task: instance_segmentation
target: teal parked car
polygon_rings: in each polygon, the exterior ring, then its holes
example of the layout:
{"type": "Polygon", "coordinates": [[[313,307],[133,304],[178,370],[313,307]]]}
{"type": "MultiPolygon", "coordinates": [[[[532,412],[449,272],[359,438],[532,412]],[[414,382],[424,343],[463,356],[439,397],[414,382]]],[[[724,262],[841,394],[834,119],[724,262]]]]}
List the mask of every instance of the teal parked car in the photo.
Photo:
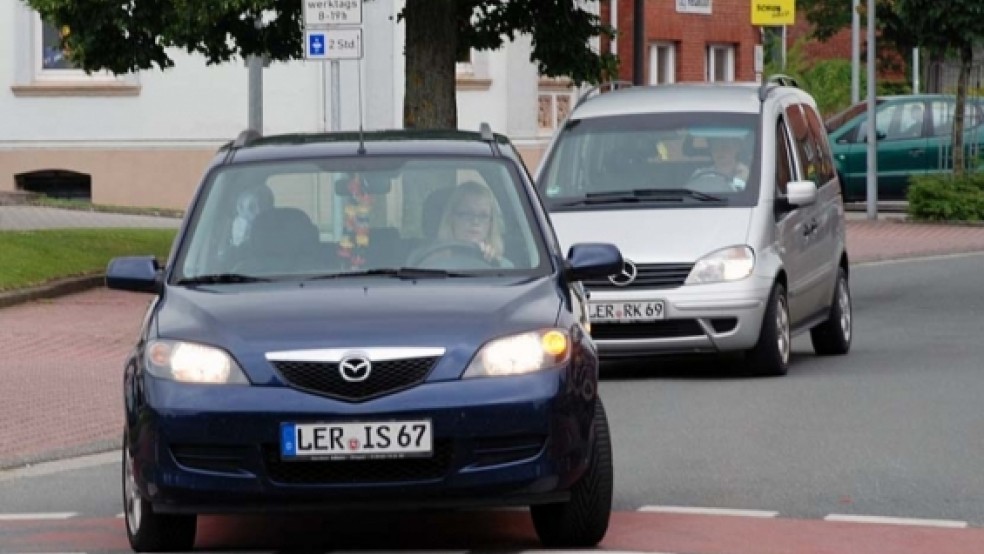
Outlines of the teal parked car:
{"type": "MultiPolygon", "coordinates": [[[[955,96],[924,94],[880,97],[876,101],[876,112],[878,191],[878,200],[905,200],[911,175],[952,171],[951,133],[955,110],[955,96]]],[[[863,101],[828,119],[825,123],[846,201],[866,200],[867,150],[867,103],[863,101]]],[[[984,142],[984,98],[968,98],[965,114],[965,141],[968,163],[975,167],[984,142]]]]}

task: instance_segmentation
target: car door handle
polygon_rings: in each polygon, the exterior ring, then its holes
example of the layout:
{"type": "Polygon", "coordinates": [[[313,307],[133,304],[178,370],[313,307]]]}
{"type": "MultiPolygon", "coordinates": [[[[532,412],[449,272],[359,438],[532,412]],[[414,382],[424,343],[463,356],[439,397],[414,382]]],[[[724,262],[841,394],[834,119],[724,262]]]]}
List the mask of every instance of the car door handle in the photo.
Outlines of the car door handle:
{"type": "Polygon", "coordinates": [[[815,218],[808,223],[804,226],[804,230],[803,232],[804,236],[809,236],[813,234],[818,228],[818,222],[815,218]]]}
{"type": "Polygon", "coordinates": [[[914,157],[918,157],[923,155],[925,152],[925,150],[921,148],[913,148],[908,151],[910,156],[914,157]]]}

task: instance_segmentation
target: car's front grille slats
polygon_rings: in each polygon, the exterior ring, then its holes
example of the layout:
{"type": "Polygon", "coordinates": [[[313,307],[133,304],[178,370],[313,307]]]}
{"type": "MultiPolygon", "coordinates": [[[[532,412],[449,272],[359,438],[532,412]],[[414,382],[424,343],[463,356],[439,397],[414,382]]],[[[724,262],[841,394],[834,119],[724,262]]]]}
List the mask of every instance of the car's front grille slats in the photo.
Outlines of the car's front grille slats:
{"type": "Polygon", "coordinates": [[[590,289],[621,289],[644,288],[669,288],[682,286],[693,267],[691,263],[670,263],[666,264],[636,264],[637,276],[631,283],[624,286],[617,286],[606,278],[585,280],[583,284],[590,289]]]}
{"type": "Polygon", "coordinates": [[[288,385],[305,391],[349,401],[362,401],[388,394],[414,386],[424,381],[438,359],[437,357],[421,357],[373,362],[369,375],[365,380],[356,382],[345,380],[339,370],[339,364],[334,362],[294,361],[274,361],[273,365],[288,385]]]}

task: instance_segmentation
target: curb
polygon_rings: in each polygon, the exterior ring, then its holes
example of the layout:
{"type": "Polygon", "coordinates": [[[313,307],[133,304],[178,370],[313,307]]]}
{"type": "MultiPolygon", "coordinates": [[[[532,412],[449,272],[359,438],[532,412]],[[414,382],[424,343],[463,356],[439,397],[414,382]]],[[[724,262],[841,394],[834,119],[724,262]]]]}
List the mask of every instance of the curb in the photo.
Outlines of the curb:
{"type": "Polygon", "coordinates": [[[0,292],[0,309],[27,302],[44,299],[48,299],[80,292],[105,285],[105,275],[101,273],[62,279],[34,287],[4,292],[0,292]]]}

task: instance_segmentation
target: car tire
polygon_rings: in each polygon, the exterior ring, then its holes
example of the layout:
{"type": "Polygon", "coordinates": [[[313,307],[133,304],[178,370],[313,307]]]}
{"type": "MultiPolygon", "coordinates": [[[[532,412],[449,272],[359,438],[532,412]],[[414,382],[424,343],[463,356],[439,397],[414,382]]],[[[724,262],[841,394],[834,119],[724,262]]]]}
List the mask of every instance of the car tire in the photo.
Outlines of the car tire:
{"type": "Polygon", "coordinates": [[[747,369],[756,375],[771,376],[782,376],[787,374],[788,370],[791,346],[791,334],[786,289],[782,283],[776,281],[771,291],[763,318],[759,336],[756,345],[750,350],[746,352],[745,359],[747,369]]]}
{"type": "Polygon", "coordinates": [[[847,274],[842,266],[838,270],[833,299],[827,320],[811,329],[811,340],[816,354],[821,356],[842,355],[849,352],[853,336],[853,320],[852,301],[847,274]]]}
{"type": "Polygon", "coordinates": [[[530,506],[530,510],[534,526],[541,543],[547,548],[592,548],[602,540],[607,531],[611,514],[614,475],[609,427],[602,401],[598,398],[596,404],[593,425],[595,438],[588,467],[583,477],[573,487],[568,502],[530,506]]]}
{"type": "Polygon", "coordinates": [[[197,516],[193,514],[158,514],[154,513],[151,503],[141,497],[133,472],[133,460],[130,454],[128,440],[124,437],[122,452],[122,464],[123,494],[125,526],[131,548],[137,552],[187,551],[193,548],[196,534],[197,516]]]}

